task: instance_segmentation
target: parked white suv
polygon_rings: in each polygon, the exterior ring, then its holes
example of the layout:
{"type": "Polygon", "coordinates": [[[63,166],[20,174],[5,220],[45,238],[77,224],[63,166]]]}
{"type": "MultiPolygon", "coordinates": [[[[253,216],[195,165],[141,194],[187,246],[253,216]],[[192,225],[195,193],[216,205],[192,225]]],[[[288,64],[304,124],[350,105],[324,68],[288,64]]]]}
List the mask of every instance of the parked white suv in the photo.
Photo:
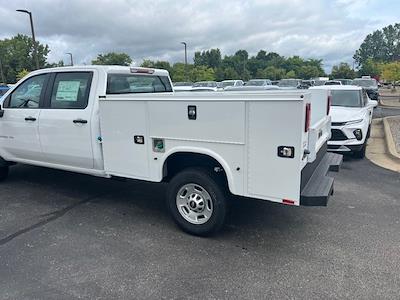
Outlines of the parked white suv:
{"type": "Polygon", "coordinates": [[[377,106],[378,102],[370,99],[365,91],[360,87],[355,86],[333,85],[313,87],[310,89],[324,89],[330,91],[331,99],[331,105],[330,114],[332,121],[332,136],[328,144],[328,150],[338,152],[352,152],[357,158],[364,158],[367,143],[370,133],[370,125],[372,121],[373,109],[377,106]]]}

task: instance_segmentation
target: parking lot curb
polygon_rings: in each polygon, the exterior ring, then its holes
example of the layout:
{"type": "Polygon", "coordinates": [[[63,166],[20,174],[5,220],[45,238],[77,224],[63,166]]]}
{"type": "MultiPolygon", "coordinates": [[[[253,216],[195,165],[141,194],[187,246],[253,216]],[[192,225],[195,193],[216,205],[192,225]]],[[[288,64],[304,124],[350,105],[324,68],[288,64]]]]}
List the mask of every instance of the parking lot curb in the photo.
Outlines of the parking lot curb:
{"type": "Polygon", "coordinates": [[[400,118],[400,117],[386,117],[381,121],[383,121],[383,125],[385,136],[386,145],[389,153],[393,158],[400,161],[400,155],[397,151],[396,146],[393,135],[392,135],[390,127],[388,120],[391,119],[396,119],[400,118]]]}
{"type": "Polygon", "coordinates": [[[400,109],[400,103],[399,101],[399,105],[387,105],[389,104],[385,103],[385,100],[381,99],[380,98],[379,105],[379,106],[387,108],[396,109],[400,109]]]}

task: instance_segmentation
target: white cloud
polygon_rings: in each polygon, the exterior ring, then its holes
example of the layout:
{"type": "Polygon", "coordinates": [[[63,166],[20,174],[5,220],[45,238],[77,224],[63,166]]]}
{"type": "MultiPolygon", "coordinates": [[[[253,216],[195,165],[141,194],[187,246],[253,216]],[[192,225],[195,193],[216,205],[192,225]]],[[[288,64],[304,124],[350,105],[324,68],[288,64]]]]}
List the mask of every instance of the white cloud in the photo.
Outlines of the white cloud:
{"type": "Polygon", "coordinates": [[[89,63],[99,53],[110,51],[124,51],[131,55],[134,60],[138,62],[145,58],[175,61],[183,61],[183,48],[180,42],[187,41],[189,48],[189,55],[193,55],[194,51],[217,47],[221,49],[223,54],[230,54],[239,49],[246,49],[253,55],[259,50],[274,51],[286,56],[297,55],[323,59],[327,67],[340,61],[351,62],[351,58],[366,34],[379,27],[388,19],[397,17],[395,12],[400,8],[399,4],[394,3],[391,10],[379,16],[376,10],[373,19],[361,12],[373,4],[376,0],[321,0],[290,0],[286,1],[274,0],[227,0],[213,1],[207,0],[175,1],[157,0],[149,1],[131,0],[97,1],[93,0],[85,1],[16,0],[6,5],[0,5],[0,38],[9,37],[19,33],[29,34],[28,17],[14,11],[18,8],[25,8],[33,12],[37,37],[41,42],[49,44],[51,50],[49,61],[67,60],[66,52],[73,52],[76,63],[89,63]]]}

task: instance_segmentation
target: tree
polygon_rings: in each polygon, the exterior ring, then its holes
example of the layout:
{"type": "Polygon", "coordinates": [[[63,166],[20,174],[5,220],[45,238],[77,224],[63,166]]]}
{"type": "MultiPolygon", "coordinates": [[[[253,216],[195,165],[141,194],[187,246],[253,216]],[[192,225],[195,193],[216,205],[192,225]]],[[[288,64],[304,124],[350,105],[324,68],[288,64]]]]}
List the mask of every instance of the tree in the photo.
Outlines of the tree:
{"type": "Polygon", "coordinates": [[[110,53],[102,54],[98,54],[97,58],[94,60],[92,60],[92,64],[95,65],[117,65],[128,66],[132,63],[132,59],[131,58],[128,54],[124,53],[108,52],[110,53]]]}
{"type": "Polygon", "coordinates": [[[370,34],[368,34],[360,46],[360,47],[355,53],[353,57],[359,67],[363,67],[364,64],[370,59],[376,62],[388,62],[400,60],[400,23],[399,23],[382,28],[381,30],[377,30],[370,34]]]}
{"type": "Polygon", "coordinates": [[[395,62],[383,64],[380,66],[381,70],[381,75],[382,79],[386,80],[386,81],[394,83],[395,82],[400,81],[400,62],[398,61],[396,62],[395,62]]]}
{"type": "Polygon", "coordinates": [[[207,66],[195,66],[195,67],[191,69],[189,73],[189,77],[192,82],[203,81],[210,81],[215,80],[215,74],[214,69],[206,67],[207,66]]]}
{"type": "Polygon", "coordinates": [[[297,76],[296,77],[296,72],[293,70],[290,71],[286,73],[286,78],[296,78],[297,76]]]}
{"type": "MultiPolygon", "coordinates": [[[[12,83],[16,82],[16,78],[18,73],[25,69],[29,71],[36,69],[36,65],[34,55],[34,46],[32,38],[19,34],[9,39],[0,40],[0,56],[2,67],[2,72],[4,75],[5,79],[8,83],[12,83]]],[[[43,45],[36,41],[36,45],[39,64],[41,68],[45,67],[47,63],[47,56],[50,51],[48,45],[43,45]]]]}
{"type": "Polygon", "coordinates": [[[380,73],[380,70],[379,63],[370,58],[363,63],[362,67],[361,67],[358,72],[360,77],[361,76],[368,75],[374,77],[378,77],[380,73]]]}
{"type": "Polygon", "coordinates": [[[273,66],[269,66],[262,70],[258,69],[256,76],[258,78],[263,78],[273,80],[279,80],[285,77],[286,72],[285,69],[279,68],[273,66]]]}
{"type": "Polygon", "coordinates": [[[17,82],[18,81],[30,73],[28,70],[24,69],[23,69],[19,72],[18,73],[16,77],[17,82]]]}
{"type": "Polygon", "coordinates": [[[333,79],[354,79],[356,76],[356,72],[353,70],[351,68],[349,64],[341,62],[340,64],[333,66],[332,71],[330,77],[333,79]]]}
{"type": "Polygon", "coordinates": [[[205,51],[199,52],[195,52],[194,59],[194,65],[197,66],[206,66],[210,68],[218,68],[221,64],[222,59],[220,50],[217,47],[216,49],[212,49],[205,51]]]}

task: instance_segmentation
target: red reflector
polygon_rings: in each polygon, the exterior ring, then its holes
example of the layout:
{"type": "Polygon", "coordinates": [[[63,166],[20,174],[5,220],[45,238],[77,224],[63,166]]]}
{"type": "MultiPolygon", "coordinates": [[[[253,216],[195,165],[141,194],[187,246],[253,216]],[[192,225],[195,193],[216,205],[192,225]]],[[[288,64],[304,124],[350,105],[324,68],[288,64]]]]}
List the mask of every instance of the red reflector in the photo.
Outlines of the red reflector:
{"type": "Polygon", "coordinates": [[[311,105],[312,104],[308,103],[306,105],[306,110],[305,127],[305,132],[308,132],[310,126],[311,116],[311,105]]]}
{"type": "Polygon", "coordinates": [[[327,101],[327,115],[329,115],[332,101],[332,96],[329,95],[327,101]]]}
{"type": "Polygon", "coordinates": [[[295,203],[295,201],[286,199],[284,199],[283,198],[282,203],[289,205],[294,205],[295,203]]]}

